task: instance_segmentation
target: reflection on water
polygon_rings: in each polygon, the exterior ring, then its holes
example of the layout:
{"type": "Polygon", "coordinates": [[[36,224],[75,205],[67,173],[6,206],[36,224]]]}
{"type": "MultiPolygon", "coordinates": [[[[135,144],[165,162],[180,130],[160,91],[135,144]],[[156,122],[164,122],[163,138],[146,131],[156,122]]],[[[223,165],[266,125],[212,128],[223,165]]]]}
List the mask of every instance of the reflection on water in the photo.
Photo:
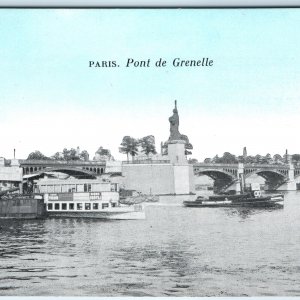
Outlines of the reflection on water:
{"type": "MultiPolygon", "coordinates": [[[[23,221],[0,220],[0,295],[7,295],[118,296],[292,296],[300,295],[300,263],[299,259],[300,247],[300,193],[293,192],[286,194],[285,207],[280,209],[210,208],[187,208],[180,205],[182,199],[174,201],[172,206],[164,205],[147,207],[147,219],[140,221],[113,221],[62,219],[23,221]]],[[[173,199],[165,199],[164,204],[173,199]]]]}

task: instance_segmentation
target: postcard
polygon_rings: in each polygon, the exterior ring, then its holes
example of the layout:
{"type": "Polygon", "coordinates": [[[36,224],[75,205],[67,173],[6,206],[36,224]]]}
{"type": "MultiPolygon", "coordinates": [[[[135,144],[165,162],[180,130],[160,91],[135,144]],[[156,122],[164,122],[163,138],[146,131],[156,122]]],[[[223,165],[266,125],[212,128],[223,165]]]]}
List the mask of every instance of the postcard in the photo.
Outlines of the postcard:
{"type": "Polygon", "coordinates": [[[299,123],[300,107],[300,8],[233,9],[181,9],[53,8],[35,9],[1,8],[0,13],[0,126],[1,130],[0,163],[0,296],[158,297],[299,296],[300,165],[299,123]]]}

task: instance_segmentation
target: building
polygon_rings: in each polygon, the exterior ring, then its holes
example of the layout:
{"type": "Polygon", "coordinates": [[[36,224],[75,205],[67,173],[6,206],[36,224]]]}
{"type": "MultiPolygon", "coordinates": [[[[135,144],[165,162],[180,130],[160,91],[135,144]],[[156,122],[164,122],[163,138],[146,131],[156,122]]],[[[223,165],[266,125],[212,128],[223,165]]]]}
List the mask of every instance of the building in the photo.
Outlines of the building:
{"type": "Polygon", "coordinates": [[[0,157],[0,191],[5,190],[16,187],[20,187],[20,189],[22,189],[22,185],[23,175],[22,168],[19,167],[19,163],[17,159],[7,160],[6,160],[2,157],[0,157]]]}

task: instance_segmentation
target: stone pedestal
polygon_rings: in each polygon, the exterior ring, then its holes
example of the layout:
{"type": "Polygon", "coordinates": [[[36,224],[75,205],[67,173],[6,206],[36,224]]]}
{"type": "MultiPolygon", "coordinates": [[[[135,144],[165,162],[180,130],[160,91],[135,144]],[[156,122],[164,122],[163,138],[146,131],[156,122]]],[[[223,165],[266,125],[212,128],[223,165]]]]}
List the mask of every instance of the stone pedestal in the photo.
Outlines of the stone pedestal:
{"type": "Polygon", "coordinates": [[[168,145],[168,154],[170,162],[173,166],[174,182],[174,194],[188,194],[194,191],[194,183],[193,166],[188,164],[185,153],[185,140],[172,140],[168,145]]]}
{"type": "Polygon", "coordinates": [[[187,160],[185,154],[185,141],[183,140],[173,140],[175,141],[171,141],[168,145],[168,156],[171,163],[176,164],[187,164],[187,160]]]}

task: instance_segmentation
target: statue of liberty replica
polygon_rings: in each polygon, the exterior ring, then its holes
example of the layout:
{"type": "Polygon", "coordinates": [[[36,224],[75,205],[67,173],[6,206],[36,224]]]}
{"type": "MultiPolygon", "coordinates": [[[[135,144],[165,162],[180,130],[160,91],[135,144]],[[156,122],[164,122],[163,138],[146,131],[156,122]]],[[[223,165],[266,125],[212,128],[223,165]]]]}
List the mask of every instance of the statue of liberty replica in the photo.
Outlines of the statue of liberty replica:
{"type": "Polygon", "coordinates": [[[170,136],[168,140],[169,141],[167,141],[161,145],[163,155],[167,155],[168,153],[168,144],[173,143],[171,144],[178,142],[184,142],[185,146],[185,155],[188,155],[192,153],[189,150],[193,149],[192,143],[191,145],[187,136],[180,133],[179,130],[179,116],[177,106],[177,102],[175,99],[175,106],[173,110],[173,115],[169,118],[170,128],[170,136]]]}
{"type": "Polygon", "coordinates": [[[169,118],[170,126],[170,136],[168,141],[181,140],[181,135],[179,131],[179,116],[177,108],[177,102],[175,99],[175,107],[173,110],[173,115],[169,118]]]}

